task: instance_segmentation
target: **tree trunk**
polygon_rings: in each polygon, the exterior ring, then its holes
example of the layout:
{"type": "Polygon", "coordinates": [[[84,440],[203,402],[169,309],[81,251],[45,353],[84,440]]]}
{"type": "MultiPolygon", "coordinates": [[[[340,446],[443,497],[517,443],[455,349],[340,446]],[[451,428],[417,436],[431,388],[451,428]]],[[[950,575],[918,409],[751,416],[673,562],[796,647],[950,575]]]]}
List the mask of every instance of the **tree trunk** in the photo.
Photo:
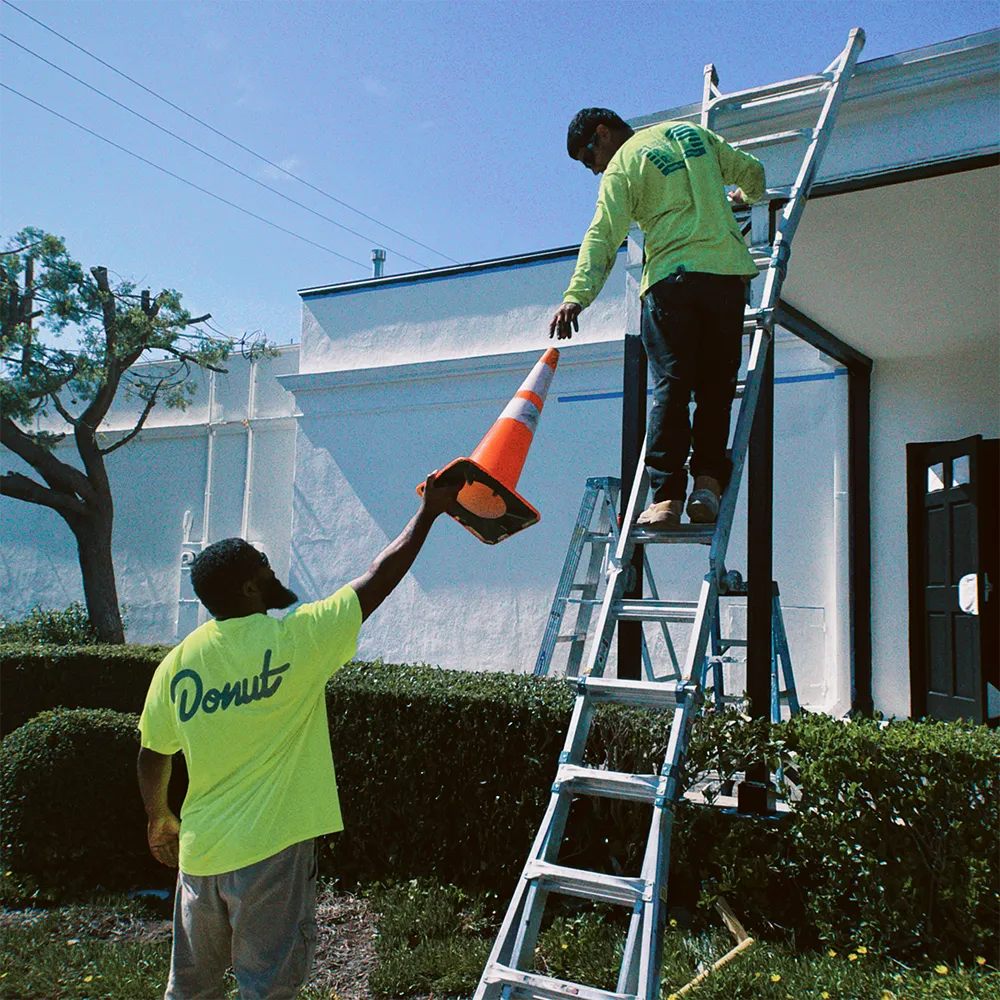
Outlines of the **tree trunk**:
{"type": "Polygon", "coordinates": [[[77,542],[83,581],[86,606],[90,620],[96,630],[101,643],[122,644],[126,641],[120,613],[112,554],[112,535],[113,513],[112,501],[110,495],[106,499],[107,508],[96,515],[79,519],[73,527],[77,542]]]}

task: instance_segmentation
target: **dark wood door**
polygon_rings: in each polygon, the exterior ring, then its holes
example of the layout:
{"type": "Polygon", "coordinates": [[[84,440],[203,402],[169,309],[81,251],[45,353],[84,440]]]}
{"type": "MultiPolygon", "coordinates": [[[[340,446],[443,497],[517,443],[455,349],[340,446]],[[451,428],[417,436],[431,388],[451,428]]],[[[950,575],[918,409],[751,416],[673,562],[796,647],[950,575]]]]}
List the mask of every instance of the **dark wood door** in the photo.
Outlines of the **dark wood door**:
{"type": "Polygon", "coordinates": [[[985,441],[979,435],[957,441],[911,444],[907,446],[910,626],[911,706],[913,716],[985,722],[994,713],[988,686],[1000,687],[997,651],[998,618],[997,569],[997,524],[999,519],[997,489],[998,441],[985,441]]]}

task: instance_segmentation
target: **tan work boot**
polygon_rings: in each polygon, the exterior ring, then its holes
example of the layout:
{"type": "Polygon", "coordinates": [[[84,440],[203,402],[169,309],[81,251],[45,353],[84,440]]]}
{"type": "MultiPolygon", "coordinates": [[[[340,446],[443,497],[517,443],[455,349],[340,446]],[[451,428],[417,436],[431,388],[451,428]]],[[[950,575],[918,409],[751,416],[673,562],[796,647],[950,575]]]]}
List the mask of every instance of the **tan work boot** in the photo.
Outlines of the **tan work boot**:
{"type": "Polygon", "coordinates": [[[683,498],[652,503],[638,518],[637,524],[644,527],[666,530],[674,530],[679,528],[684,505],[683,498]]]}
{"type": "Polygon", "coordinates": [[[691,523],[706,524],[716,523],[720,504],[721,492],[720,484],[714,478],[707,476],[697,476],[695,480],[695,487],[687,502],[687,513],[691,523]]]}

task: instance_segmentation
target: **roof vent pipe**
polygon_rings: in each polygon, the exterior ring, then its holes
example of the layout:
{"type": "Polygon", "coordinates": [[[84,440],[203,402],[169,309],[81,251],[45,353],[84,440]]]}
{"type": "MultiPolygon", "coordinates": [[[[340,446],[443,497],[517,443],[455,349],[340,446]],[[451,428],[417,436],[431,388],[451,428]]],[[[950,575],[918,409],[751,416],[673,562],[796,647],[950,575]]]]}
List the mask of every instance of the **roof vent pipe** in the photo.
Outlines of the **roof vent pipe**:
{"type": "Polygon", "coordinates": [[[373,278],[379,278],[383,276],[386,254],[384,249],[374,248],[371,252],[373,268],[373,278]]]}

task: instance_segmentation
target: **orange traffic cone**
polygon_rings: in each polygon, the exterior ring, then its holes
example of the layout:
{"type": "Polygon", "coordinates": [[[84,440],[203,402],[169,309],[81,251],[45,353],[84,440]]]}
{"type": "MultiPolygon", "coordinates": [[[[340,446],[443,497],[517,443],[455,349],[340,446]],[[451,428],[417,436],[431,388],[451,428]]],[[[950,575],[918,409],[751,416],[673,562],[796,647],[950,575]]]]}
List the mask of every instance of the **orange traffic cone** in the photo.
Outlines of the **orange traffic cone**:
{"type": "MultiPolygon", "coordinates": [[[[457,458],[442,469],[437,478],[439,483],[466,482],[449,514],[486,544],[495,544],[541,520],[538,511],[514,491],[527,455],[559,357],[558,349],[549,348],[537,363],[518,391],[470,457],[457,458]]],[[[417,487],[418,494],[424,490],[422,484],[417,487]]]]}

